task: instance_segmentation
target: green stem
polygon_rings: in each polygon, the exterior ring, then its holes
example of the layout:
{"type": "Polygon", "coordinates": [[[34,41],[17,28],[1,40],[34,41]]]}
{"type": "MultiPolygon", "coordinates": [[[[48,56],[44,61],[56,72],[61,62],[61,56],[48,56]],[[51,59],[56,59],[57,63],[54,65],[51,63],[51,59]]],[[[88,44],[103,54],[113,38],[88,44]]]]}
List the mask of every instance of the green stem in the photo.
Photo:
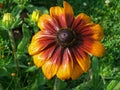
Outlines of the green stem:
{"type": "Polygon", "coordinates": [[[53,90],[59,90],[59,83],[60,83],[58,78],[56,76],[55,80],[53,90]]]}
{"type": "Polygon", "coordinates": [[[14,57],[14,58],[16,65],[17,74],[18,76],[19,67],[17,55],[16,50],[16,46],[14,38],[12,31],[13,30],[8,30],[8,32],[11,44],[12,50],[14,57]]]}
{"type": "Polygon", "coordinates": [[[99,67],[98,58],[94,57],[93,56],[92,63],[92,76],[93,86],[93,90],[98,90],[99,82],[100,78],[99,80],[99,67]]]}

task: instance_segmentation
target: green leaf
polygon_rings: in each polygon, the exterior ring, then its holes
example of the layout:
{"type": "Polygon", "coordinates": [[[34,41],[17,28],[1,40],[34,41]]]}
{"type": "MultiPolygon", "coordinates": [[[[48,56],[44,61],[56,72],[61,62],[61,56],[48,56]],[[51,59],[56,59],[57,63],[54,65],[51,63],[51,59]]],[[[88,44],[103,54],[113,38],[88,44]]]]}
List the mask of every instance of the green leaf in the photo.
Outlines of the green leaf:
{"type": "Polygon", "coordinates": [[[99,78],[99,68],[98,59],[95,57],[93,57],[92,60],[92,80],[93,86],[93,90],[99,90],[96,88],[98,88],[100,76],[99,78]]]}
{"type": "Polygon", "coordinates": [[[84,82],[80,84],[71,90],[90,90],[90,89],[92,85],[92,81],[90,80],[91,81],[84,82]]]}
{"type": "MultiPolygon", "coordinates": [[[[106,90],[116,90],[114,88],[120,83],[119,80],[112,80],[107,86],[106,90]]],[[[120,86],[119,85],[119,87],[120,87],[120,86]]]]}
{"type": "Polygon", "coordinates": [[[23,24],[22,27],[23,37],[19,44],[18,43],[17,52],[20,56],[21,55],[26,52],[27,52],[28,45],[31,38],[31,34],[30,30],[29,30],[27,25],[25,24],[23,24]]]}
{"type": "Polygon", "coordinates": [[[114,90],[119,90],[120,88],[120,80],[114,88],[114,90]]]}
{"type": "Polygon", "coordinates": [[[0,68],[0,74],[1,72],[0,77],[4,77],[2,76],[6,77],[4,76],[9,76],[10,73],[9,73],[5,67],[1,67],[3,68],[0,68]]]}
{"type": "Polygon", "coordinates": [[[108,85],[107,84],[106,90],[119,90],[120,88],[120,76],[119,78],[120,74],[119,71],[116,75],[115,77],[114,75],[113,81],[112,79],[108,85]]]}
{"type": "Polygon", "coordinates": [[[30,67],[25,71],[28,72],[32,72],[36,70],[36,66],[32,66],[30,67]]]}
{"type": "Polygon", "coordinates": [[[34,10],[38,9],[40,12],[40,14],[44,14],[44,13],[48,14],[48,9],[47,8],[43,6],[39,7],[36,7],[32,5],[28,5],[26,8],[31,14],[34,10]]]}

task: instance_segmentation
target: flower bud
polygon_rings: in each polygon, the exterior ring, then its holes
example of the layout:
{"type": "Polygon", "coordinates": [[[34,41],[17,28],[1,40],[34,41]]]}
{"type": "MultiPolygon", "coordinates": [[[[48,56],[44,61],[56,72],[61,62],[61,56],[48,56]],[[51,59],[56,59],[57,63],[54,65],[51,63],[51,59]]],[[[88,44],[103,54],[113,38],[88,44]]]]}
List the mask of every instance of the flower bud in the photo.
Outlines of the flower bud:
{"type": "Polygon", "coordinates": [[[105,0],[105,4],[108,6],[110,4],[110,0],[105,0]]]}
{"type": "Polygon", "coordinates": [[[2,57],[3,60],[5,57],[5,55],[3,53],[1,57],[2,57]]]}
{"type": "Polygon", "coordinates": [[[83,2],[83,6],[87,6],[87,3],[85,2],[83,2]]]}
{"type": "Polygon", "coordinates": [[[26,63],[30,66],[31,64],[31,62],[26,63]]]}
{"type": "Polygon", "coordinates": [[[10,14],[12,13],[5,13],[3,17],[2,22],[6,29],[7,27],[7,29],[10,28],[13,23],[14,20],[12,19],[14,19],[12,15],[10,14]]]}
{"type": "Polygon", "coordinates": [[[40,13],[39,10],[35,10],[32,12],[31,19],[32,21],[37,22],[39,18],[40,13]]]}
{"type": "Polygon", "coordinates": [[[16,73],[12,72],[14,73],[11,73],[11,76],[14,77],[16,76],[16,73]]]}

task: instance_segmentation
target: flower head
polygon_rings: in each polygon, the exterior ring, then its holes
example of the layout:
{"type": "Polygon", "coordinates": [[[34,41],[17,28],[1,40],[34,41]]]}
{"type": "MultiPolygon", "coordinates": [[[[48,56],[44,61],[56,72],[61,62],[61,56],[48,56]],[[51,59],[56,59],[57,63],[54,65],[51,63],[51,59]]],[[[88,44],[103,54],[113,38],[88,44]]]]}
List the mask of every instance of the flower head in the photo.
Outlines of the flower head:
{"type": "Polygon", "coordinates": [[[91,63],[90,59],[90,55],[93,55],[99,57],[103,56],[104,52],[104,47],[100,42],[104,35],[101,26],[98,24],[96,24],[91,21],[90,17],[83,13],[81,13],[76,17],[74,17],[74,13],[72,8],[65,0],[63,4],[64,7],[58,7],[60,6],[52,7],[50,9],[50,15],[46,14],[41,15],[38,21],[38,25],[41,30],[33,36],[31,43],[28,49],[29,54],[33,56],[34,63],[38,68],[42,67],[42,70],[46,78],[50,79],[54,76],[56,75],[59,78],[63,80],[70,79],[76,79],[82,74],[86,72],[90,67],[90,63],[91,63]]]}

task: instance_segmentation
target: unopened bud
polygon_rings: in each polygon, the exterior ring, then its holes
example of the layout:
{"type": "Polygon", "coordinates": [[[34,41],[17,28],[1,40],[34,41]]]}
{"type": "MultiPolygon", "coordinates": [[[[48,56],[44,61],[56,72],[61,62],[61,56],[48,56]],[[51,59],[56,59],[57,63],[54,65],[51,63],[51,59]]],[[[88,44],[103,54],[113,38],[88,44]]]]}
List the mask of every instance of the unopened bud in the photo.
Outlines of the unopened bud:
{"type": "Polygon", "coordinates": [[[26,63],[30,66],[31,64],[31,62],[26,63]]]}
{"type": "Polygon", "coordinates": [[[2,20],[3,25],[7,28],[11,27],[11,26],[13,23],[14,19],[12,15],[10,14],[12,13],[5,13],[2,20]]]}
{"type": "Polygon", "coordinates": [[[2,53],[2,59],[6,58],[5,57],[4,53],[3,55],[2,53]]]}
{"type": "Polygon", "coordinates": [[[34,10],[32,13],[31,17],[32,21],[37,22],[39,18],[40,13],[39,10],[34,10]]]}
{"type": "Polygon", "coordinates": [[[16,73],[12,72],[14,73],[11,73],[11,76],[14,77],[16,76],[16,73]]]}
{"type": "Polygon", "coordinates": [[[105,0],[105,4],[108,6],[110,2],[110,0],[105,0]]]}

